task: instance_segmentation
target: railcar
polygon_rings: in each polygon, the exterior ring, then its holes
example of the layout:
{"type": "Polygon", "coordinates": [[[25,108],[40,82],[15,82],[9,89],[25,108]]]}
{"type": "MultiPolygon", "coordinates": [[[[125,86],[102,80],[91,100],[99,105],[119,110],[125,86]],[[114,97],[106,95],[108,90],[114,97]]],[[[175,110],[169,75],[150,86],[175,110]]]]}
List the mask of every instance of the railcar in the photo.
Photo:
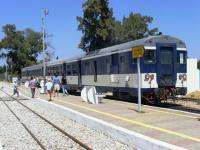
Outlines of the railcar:
{"type": "Polygon", "coordinates": [[[62,75],[65,75],[66,66],[65,61],[65,59],[61,59],[63,60],[57,60],[48,62],[46,65],[46,78],[52,78],[56,73],[57,75],[61,80],[62,75]]]}
{"type": "Polygon", "coordinates": [[[39,65],[35,65],[23,68],[21,72],[22,72],[22,81],[25,82],[26,80],[30,80],[31,77],[36,77],[40,79],[42,78],[43,74],[43,65],[41,64],[37,64],[39,65]]]}
{"type": "Polygon", "coordinates": [[[141,86],[142,96],[146,99],[150,101],[165,99],[169,97],[169,96],[173,97],[176,95],[185,95],[187,91],[187,70],[186,66],[187,51],[185,43],[181,40],[177,38],[165,35],[159,35],[155,36],[151,36],[143,39],[132,41],[125,43],[105,48],[91,52],[83,56],[72,59],[66,60],[63,63],[63,71],[65,73],[69,87],[73,89],[80,89],[86,86],[94,86],[96,89],[96,91],[101,93],[112,92],[115,96],[126,95],[137,96],[138,83],[137,72],[137,62],[132,56],[132,48],[139,46],[143,46],[145,50],[144,55],[140,60],[141,70],[141,86]]]}

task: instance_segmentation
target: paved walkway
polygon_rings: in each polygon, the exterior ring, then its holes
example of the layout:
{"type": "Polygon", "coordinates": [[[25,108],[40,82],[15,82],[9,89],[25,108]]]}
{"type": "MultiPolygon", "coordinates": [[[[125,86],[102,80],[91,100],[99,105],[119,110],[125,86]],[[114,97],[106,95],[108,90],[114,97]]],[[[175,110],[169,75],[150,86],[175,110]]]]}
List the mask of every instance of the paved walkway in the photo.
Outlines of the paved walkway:
{"type": "MultiPolygon", "coordinates": [[[[198,150],[200,149],[200,115],[196,115],[194,114],[177,111],[170,110],[148,106],[143,106],[142,108],[143,112],[141,113],[137,112],[137,105],[132,103],[125,102],[121,102],[107,99],[103,99],[102,103],[97,105],[95,104],[89,104],[82,101],[80,96],[64,96],[60,93],[60,97],[53,97],[52,103],[60,104],[61,105],[75,110],[108,122],[122,127],[142,134],[162,141],[182,147],[189,149],[198,150]]],[[[21,86],[19,91],[25,95],[30,96],[30,89],[21,86]]],[[[48,96],[45,94],[39,94],[39,90],[36,90],[36,98],[40,98],[48,100],[48,96]]]]}

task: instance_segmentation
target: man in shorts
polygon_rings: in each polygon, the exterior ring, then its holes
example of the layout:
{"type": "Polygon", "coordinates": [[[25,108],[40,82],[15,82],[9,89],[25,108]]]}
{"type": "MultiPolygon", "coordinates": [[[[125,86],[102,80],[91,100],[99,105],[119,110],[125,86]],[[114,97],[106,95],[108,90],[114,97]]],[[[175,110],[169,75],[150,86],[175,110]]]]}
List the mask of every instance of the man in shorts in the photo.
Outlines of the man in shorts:
{"type": "Polygon", "coordinates": [[[57,74],[56,73],[53,79],[54,93],[54,98],[56,94],[57,92],[57,96],[59,96],[60,84],[60,80],[57,74]]]}

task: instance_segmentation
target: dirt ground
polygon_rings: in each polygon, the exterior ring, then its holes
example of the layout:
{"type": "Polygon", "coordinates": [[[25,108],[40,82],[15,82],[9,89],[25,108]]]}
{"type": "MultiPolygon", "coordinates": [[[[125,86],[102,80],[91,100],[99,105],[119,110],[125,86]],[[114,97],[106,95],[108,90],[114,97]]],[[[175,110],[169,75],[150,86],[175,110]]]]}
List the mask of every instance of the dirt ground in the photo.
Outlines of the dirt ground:
{"type": "Polygon", "coordinates": [[[199,99],[200,101],[200,91],[197,91],[193,92],[185,96],[187,98],[195,99],[199,99]]]}
{"type": "Polygon", "coordinates": [[[180,108],[182,110],[190,111],[190,109],[192,113],[193,112],[200,113],[200,91],[197,91],[193,92],[179,99],[176,99],[178,100],[172,102],[172,103],[178,105],[176,106],[174,107],[178,109],[180,108]]]}

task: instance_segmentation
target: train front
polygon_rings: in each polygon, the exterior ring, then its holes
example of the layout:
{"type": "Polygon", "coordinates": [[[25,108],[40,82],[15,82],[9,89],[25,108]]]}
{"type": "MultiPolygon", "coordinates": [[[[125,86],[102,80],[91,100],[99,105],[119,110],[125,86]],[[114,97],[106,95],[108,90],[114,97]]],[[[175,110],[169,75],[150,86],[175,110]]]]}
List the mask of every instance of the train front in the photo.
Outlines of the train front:
{"type": "Polygon", "coordinates": [[[142,71],[142,84],[143,88],[149,89],[151,92],[144,92],[144,96],[148,99],[155,99],[155,97],[160,100],[166,99],[169,98],[173,98],[177,95],[185,95],[187,92],[187,56],[187,51],[186,46],[184,42],[176,38],[168,36],[160,35],[161,36],[157,36],[147,39],[145,42],[145,53],[143,58],[142,71]]]}

